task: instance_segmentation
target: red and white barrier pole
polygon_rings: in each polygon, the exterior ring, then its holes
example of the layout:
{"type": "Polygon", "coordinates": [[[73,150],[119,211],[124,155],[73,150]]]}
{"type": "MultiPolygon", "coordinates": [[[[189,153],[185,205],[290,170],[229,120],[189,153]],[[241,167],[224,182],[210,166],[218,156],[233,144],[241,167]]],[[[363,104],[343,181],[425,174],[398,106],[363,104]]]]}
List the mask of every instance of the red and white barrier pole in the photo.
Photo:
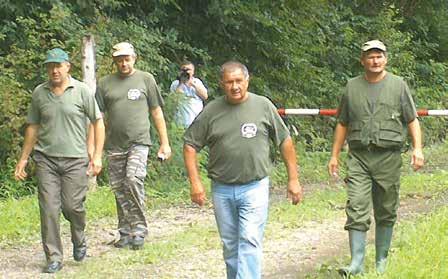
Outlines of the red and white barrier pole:
{"type": "MultiPolygon", "coordinates": [[[[279,108],[278,111],[280,115],[285,116],[291,115],[304,116],[320,115],[323,116],[336,116],[337,114],[337,109],[291,109],[279,108]]],[[[448,116],[448,110],[431,110],[423,109],[417,111],[418,116],[448,116]]]]}

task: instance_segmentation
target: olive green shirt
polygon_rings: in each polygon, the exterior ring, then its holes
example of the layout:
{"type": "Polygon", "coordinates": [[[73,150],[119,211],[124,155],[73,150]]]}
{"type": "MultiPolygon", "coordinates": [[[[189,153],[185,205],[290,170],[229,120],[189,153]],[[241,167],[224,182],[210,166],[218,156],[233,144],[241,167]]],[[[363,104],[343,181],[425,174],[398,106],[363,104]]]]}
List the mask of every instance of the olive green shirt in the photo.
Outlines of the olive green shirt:
{"type": "Polygon", "coordinates": [[[270,156],[270,139],[278,148],[289,135],[289,131],[274,106],[267,98],[249,93],[248,99],[243,103],[234,105],[227,102],[223,96],[209,103],[193,122],[184,135],[184,142],[199,151],[205,146],[209,146],[208,176],[213,180],[227,184],[244,184],[268,176],[272,167],[272,160],[270,156]]]}
{"type": "Polygon", "coordinates": [[[153,76],[149,73],[136,70],[136,72],[130,76],[123,77],[116,73],[104,77],[100,80],[97,88],[96,97],[100,110],[106,114],[106,150],[121,152],[127,150],[132,144],[151,145],[150,134],[150,109],[158,107],[164,104],[160,91],[153,76]]]}
{"type": "Polygon", "coordinates": [[[93,94],[86,84],[70,77],[70,83],[63,94],[58,96],[51,92],[50,83],[46,82],[36,87],[33,93],[31,104],[27,117],[27,124],[39,124],[37,142],[34,149],[43,153],[48,156],[75,158],[82,158],[87,157],[87,145],[86,145],[88,126],[88,121],[93,122],[102,117],[93,94]]]}

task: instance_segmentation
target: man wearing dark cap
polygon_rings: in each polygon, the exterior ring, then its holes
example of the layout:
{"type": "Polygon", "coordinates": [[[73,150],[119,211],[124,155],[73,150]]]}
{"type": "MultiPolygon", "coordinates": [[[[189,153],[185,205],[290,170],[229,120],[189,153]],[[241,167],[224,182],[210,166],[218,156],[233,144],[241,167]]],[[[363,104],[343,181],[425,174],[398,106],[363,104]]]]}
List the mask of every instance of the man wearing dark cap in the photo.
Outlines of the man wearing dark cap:
{"type": "Polygon", "coordinates": [[[154,77],[149,73],[135,69],[134,65],[137,57],[134,47],[129,42],[122,42],[113,46],[112,57],[117,68],[117,72],[100,79],[97,89],[96,98],[101,111],[105,113],[107,124],[106,146],[109,163],[109,171],[110,183],[115,195],[118,219],[118,230],[121,238],[113,245],[118,248],[129,247],[133,249],[141,249],[144,244],[144,239],[147,234],[147,224],[145,214],[145,195],[144,182],[147,172],[147,159],[151,143],[150,134],[150,115],[154,124],[159,137],[160,147],[156,156],[163,160],[168,159],[171,155],[163,112],[161,108],[164,103],[154,77]]]}
{"type": "Polygon", "coordinates": [[[34,147],[33,159],[36,164],[36,172],[38,180],[38,194],[40,213],[42,242],[47,261],[44,273],[54,273],[62,268],[63,254],[59,220],[61,211],[70,224],[73,247],[73,256],[76,261],[81,261],[85,258],[87,249],[85,236],[86,214],[84,203],[86,196],[88,180],[88,173],[96,175],[101,171],[102,165],[101,159],[104,139],[104,126],[101,114],[94,97],[87,85],[69,76],[70,66],[68,54],[60,48],[56,48],[49,51],[45,63],[49,80],[35,88],[27,118],[28,125],[26,129],[23,149],[15,170],[15,177],[19,180],[25,179],[27,175],[25,168],[31,153],[34,147]],[[95,139],[93,156],[89,158],[87,150],[87,134],[89,122],[93,125],[95,139]]]}
{"type": "Polygon", "coordinates": [[[349,237],[351,256],[351,262],[349,266],[339,270],[341,275],[347,277],[363,272],[366,238],[366,234],[370,226],[370,211],[373,205],[375,225],[376,269],[378,273],[384,273],[386,268],[386,262],[391,242],[393,227],[396,221],[399,203],[400,169],[402,164],[401,149],[409,131],[412,141],[413,150],[411,163],[415,171],[422,167],[424,163],[421,138],[421,132],[415,106],[406,82],[400,77],[386,71],[387,55],[385,44],[378,40],[373,40],[363,43],[360,62],[364,68],[364,74],[349,80],[340,104],[338,114],[339,121],[336,127],[332,152],[328,167],[329,174],[337,177],[338,169],[338,157],[343,144],[346,139],[349,146],[348,160],[347,189],[348,197],[346,207],[347,220],[345,226],[349,233],[349,237]]]}

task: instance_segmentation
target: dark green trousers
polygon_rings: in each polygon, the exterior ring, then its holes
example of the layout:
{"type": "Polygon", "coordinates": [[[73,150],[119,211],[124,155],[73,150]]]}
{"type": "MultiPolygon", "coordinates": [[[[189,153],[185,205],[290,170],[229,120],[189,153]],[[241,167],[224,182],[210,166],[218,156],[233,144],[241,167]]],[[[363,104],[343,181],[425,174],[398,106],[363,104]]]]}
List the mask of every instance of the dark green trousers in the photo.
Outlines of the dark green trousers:
{"type": "Polygon", "coordinates": [[[397,150],[387,150],[375,148],[367,150],[350,150],[347,163],[348,169],[347,193],[348,197],[346,208],[347,221],[345,225],[345,230],[351,230],[368,231],[371,223],[370,213],[373,205],[374,216],[376,224],[382,226],[393,226],[396,221],[399,203],[400,171],[402,163],[401,153],[397,150]]]}
{"type": "Polygon", "coordinates": [[[40,212],[42,244],[48,262],[54,261],[58,261],[62,262],[63,254],[62,243],[60,235],[60,212],[70,223],[72,245],[78,246],[85,245],[85,236],[84,232],[86,224],[86,212],[84,207],[84,203],[86,198],[88,178],[86,174],[88,163],[88,158],[78,158],[50,157],[40,152],[36,152],[33,157],[36,164],[36,172],[38,180],[38,196],[40,212]]]}

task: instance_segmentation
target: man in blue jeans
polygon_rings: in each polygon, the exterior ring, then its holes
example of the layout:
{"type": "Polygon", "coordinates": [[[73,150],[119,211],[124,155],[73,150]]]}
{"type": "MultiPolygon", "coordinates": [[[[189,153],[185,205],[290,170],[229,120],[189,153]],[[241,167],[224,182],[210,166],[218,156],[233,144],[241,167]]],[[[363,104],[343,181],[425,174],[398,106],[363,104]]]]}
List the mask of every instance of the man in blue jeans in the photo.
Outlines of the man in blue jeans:
{"type": "Polygon", "coordinates": [[[272,168],[270,141],[279,147],[288,172],[288,196],[295,205],[302,199],[302,189],[298,179],[296,155],[293,142],[283,121],[279,116],[275,107],[267,98],[248,92],[249,74],[246,66],[238,62],[230,61],[221,66],[221,86],[226,94],[208,104],[187,130],[184,137],[184,158],[191,186],[191,200],[202,207],[206,200],[205,190],[201,182],[197,165],[197,153],[205,146],[209,147],[208,175],[212,181],[212,194],[215,216],[223,246],[223,254],[227,271],[227,278],[261,278],[262,244],[265,223],[267,219],[269,192],[269,173],[272,168]]]}

